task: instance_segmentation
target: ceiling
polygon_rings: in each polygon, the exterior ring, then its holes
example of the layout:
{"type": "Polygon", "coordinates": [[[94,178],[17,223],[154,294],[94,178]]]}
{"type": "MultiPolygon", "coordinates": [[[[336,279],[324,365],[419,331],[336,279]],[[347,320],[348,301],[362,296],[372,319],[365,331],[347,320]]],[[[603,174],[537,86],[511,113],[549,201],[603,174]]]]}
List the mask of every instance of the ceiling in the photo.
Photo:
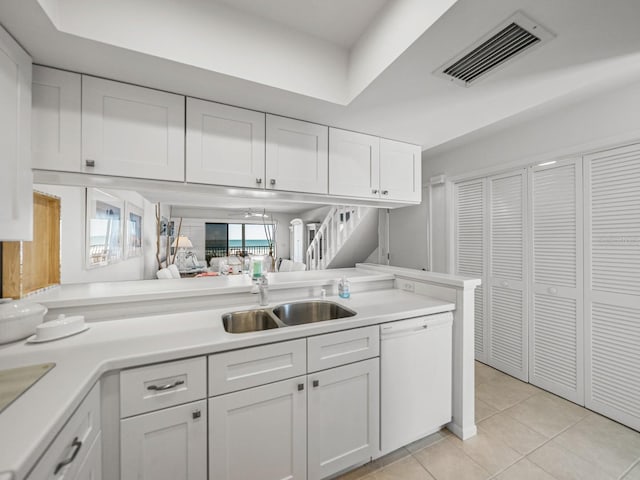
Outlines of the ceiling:
{"type": "Polygon", "coordinates": [[[178,2],[171,0],[23,0],[0,2],[0,23],[27,49],[37,63],[64,68],[259,110],[415,143],[429,149],[535,108],[558,103],[587,91],[591,94],[640,79],[640,3],[636,0],[482,0],[324,0],[185,0],[178,2]],[[467,88],[460,87],[433,75],[434,70],[517,11],[521,10],[557,35],[553,40],[467,88]]]}
{"type": "Polygon", "coordinates": [[[267,0],[219,0],[218,3],[222,3],[251,15],[270,20],[307,34],[314,36],[348,49],[352,47],[372,22],[381,9],[390,0],[267,0]]]}

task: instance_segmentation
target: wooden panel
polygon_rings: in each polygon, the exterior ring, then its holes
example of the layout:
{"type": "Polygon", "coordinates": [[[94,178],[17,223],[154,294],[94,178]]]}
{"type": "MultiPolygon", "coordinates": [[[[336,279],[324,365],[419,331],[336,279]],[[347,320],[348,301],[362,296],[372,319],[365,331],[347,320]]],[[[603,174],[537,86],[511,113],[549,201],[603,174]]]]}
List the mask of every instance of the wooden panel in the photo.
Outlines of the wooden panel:
{"type": "Polygon", "coordinates": [[[4,242],[3,247],[3,276],[2,293],[4,297],[21,298],[28,294],[47,287],[60,284],[60,211],[61,203],[59,198],[35,192],[33,196],[34,211],[33,218],[34,240],[27,242],[4,242]]]}

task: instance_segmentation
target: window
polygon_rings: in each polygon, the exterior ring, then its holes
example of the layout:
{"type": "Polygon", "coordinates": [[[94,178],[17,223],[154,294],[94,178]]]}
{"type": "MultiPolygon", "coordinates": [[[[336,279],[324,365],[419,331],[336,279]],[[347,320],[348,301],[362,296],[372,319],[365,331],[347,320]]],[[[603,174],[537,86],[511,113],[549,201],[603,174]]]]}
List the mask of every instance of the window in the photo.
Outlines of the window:
{"type": "Polygon", "coordinates": [[[127,221],[126,228],[126,256],[129,258],[142,255],[143,247],[143,210],[127,201],[126,208],[126,217],[127,221]]]}
{"type": "Polygon", "coordinates": [[[232,255],[244,256],[245,255],[268,255],[270,248],[267,233],[273,238],[274,224],[239,224],[217,223],[205,223],[205,253],[207,264],[212,257],[222,257],[232,255]]]}
{"type": "Polygon", "coordinates": [[[86,195],[86,210],[87,246],[86,258],[88,267],[104,266],[121,260],[123,256],[123,201],[112,195],[97,189],[88,188],[86,195]]]}

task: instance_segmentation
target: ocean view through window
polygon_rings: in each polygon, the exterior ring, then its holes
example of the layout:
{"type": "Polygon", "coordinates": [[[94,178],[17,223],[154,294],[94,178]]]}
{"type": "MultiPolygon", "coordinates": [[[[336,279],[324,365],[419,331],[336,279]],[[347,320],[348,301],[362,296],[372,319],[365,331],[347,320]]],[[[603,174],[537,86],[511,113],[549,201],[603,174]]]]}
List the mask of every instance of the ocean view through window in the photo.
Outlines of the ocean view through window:
{"type": "Polygon", "coordinates": [[[265,228],[272,237],[273,235],[274,224],[241,224],[219,223],[205,223],[205,256],[208,263],[212,257],[223,257],[231,255],[245,256],[246,255],[265,255],[269,254],[270,247],[265,228]]]}

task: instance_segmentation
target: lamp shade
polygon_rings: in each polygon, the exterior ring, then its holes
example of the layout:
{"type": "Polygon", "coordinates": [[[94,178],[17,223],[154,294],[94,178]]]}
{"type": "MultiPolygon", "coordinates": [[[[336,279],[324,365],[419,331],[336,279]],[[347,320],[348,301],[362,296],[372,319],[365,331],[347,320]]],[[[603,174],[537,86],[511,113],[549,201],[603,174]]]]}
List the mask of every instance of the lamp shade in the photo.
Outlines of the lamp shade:
{"type": "Polygon", "coordinates": [[[193,248],[193,246],[190,240],[187,236],[180,235],[180,236],[175,239],[171,246],[173,248],[193,248]]]}

